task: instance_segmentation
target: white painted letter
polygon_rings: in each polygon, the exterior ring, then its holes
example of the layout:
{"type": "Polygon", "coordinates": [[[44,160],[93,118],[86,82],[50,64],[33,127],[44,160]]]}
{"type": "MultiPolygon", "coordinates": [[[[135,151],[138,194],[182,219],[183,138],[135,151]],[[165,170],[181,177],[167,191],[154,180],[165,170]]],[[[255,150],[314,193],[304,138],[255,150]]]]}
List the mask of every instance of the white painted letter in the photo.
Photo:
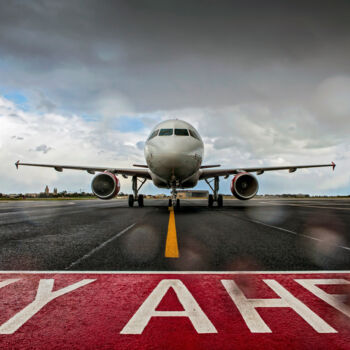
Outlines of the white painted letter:
{"type": "Polygon", "coordinates": [[[315,285],[341,285],[350,284],[350,281],[343,279],[296,279],[295,281],[302,285],[302,286],[321,299],[333,307],[347,316],[350,317],[350,307],[342,302],[346,295],[335,295],[329,294],[324,291],[315,285]]]}
{"type": "Polygon", "coordinates": [[[5,280],[0,282],[0,289],[6,286],[18,281],[20,279],[7,279],[5,280]]]}
{"type": "Polygon", "coordinates": [[[36,296],[34,301],[28,305],[10,319],[0,326],[0,334],[12,334],[17,330],[26,322],[45,306],[49,302],[56,298],[83,286],[95,281],[94,279],[85,279],[56,291],[52,292],[53,287],[54,283],[54,279],[40,279],[39,285],[36,296]]]}
{"type": "Polygon", "coordinates": [[[163,279],[152,292],[125,326],[120,333],[123,334],[141,334],[152,317],[188,317],[191,321],[197,333],[217,333],[217,331],[181,280],[171,279],[163,279]],[[184,309],[184,311],[156,311],[157,307],[169,289],[172,287],[184,309]]]}
{"type": "Polygon", "coordinates": [[[274,280],[263,280],[280,298],[268,299],[247,299],[241,290],[233,280],[222,280],[222,283],[239,310],[248,327],[252,333],[270,333],[272,332],[260,316],[256,310],[257,307],[290,307],[308,323],[319,333],[337,333],[337,331],[331,327],[323,320],[298,299],[296,298],[276,281],[274,280]]]}

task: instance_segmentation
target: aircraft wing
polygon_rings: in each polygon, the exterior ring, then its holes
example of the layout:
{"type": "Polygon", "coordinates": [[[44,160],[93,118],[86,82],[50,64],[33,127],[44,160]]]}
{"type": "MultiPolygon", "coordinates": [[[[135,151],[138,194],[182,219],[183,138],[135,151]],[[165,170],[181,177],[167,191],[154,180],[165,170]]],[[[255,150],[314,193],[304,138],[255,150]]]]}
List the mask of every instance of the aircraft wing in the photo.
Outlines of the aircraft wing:
{"type": "Polygon", "coordinates": [[[256,172],[257,175],[262,175],[265,171],[288,170],[290,172],[294,172],[298,169],[307,168],[330,167],[335,168],[336,164],[333,162],[329,164],[309,165],[292,165],[286,166],[264,167],[247,167],[228,169],[200,169],[200,178],[198,179],[203,179],[221,176],[227,177],[232,174],[236,174],[242,172],[256,172]]]}
{"type": "Polygon", "coordinates": [[[15,163],[17,170],[19,166],[27,166],[42,167],[53,168],[57,171],[61,172],[65,169],[86,171],[91,174],[93,174],[96,172],[101,172],[108,171],[115,174],[119,174],[124,176],[135,176],[147,179],[151,179],[148,169],[123,168],[103,167],[78,166],[67,165],[49,164],[25,163],[24,163],[18,161],[15,163]]]}

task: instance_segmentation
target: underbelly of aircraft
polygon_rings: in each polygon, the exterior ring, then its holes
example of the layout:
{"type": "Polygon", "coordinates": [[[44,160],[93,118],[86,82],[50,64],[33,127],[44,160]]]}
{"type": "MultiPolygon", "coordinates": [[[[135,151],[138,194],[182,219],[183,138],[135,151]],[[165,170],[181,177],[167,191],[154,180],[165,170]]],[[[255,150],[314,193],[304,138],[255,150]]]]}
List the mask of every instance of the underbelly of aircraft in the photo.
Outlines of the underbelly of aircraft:
{"type": "MultiPolygon", "coordinates": [[[[195,187],[198,181],[199,176],[198,172],[184,180],[178,179],[174,182],[173,183],[174,187],[179,188],[191,188],[195,187]]],[[[165,179],[161,178],[155,174],[151,174],[152,178],[152,180],[155,186],[161,188],[171,188],[172,186],[172,182],[165,179]]]]}
{"type": "Polygon", "coordinates": [[[159,159],[153,158],[151,162],[149,162],[148,166],[152,173],[152,179],[156,187],[168,188],[174,185],[181,188],[189,187],[193,187],[197,184],[198,180],[198,170],[201,164],[201,160],[191,155],[183,155],[180,157],[173,158],[169,157],[166,159],[159,159]]]}

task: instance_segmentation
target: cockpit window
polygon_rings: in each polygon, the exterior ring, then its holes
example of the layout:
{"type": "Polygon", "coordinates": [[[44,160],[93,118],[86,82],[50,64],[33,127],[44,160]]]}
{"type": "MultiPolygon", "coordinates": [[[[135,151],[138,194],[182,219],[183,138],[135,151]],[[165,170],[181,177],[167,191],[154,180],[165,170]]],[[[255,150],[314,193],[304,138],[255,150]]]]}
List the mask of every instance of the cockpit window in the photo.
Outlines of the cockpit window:
{"type": "Polygon", "coordinates": [[[188,135],[188,130],[186,129],[175,129],[175,135],[180,136],[188,136],[189,134],[188,135]]]}
{"type": "Polygon", "coordinates": [[[200,138],[198,134],[193,130],[189,129],[189,132],[191,136],[199,140],[200,140],[200,138]]]}
{"type": "Polygon", "coordinates": [[[160,129],[159,136],[169,136],[173,135],[173,129],[160,129]]]}
{"type": "Polygon", "coordinates": [[[149,140],[150,140],[156,136],[157,136],[159,129],[156,129],[156,130],[152,132],[148,139],[149,140]]]}

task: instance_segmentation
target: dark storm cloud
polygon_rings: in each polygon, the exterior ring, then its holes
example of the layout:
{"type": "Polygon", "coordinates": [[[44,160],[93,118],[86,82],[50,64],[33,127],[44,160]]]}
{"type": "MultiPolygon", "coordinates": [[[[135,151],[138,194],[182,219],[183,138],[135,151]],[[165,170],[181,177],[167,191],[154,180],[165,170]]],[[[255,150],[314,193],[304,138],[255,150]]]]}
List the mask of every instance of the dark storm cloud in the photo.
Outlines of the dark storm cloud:
{"type": "Polygon", "coordinates": [[[135,111],[149,111],[189,107],[218,106],[259,100],[298,101],[303,99],[306,92],[324,79],[349,72],[350,52],[350,22],[348,18],[350,1],[160,1],[22,1],[2,2],[0,6],[0,68],[2,83],[13,87],[25,85],[29,93],[34,92],[37,106],[41,103],[40,93],[44,93],[53,108],[57,105],[68,110],[96,113],[105,100],[112,98],[130,101],[135,111]]]}

